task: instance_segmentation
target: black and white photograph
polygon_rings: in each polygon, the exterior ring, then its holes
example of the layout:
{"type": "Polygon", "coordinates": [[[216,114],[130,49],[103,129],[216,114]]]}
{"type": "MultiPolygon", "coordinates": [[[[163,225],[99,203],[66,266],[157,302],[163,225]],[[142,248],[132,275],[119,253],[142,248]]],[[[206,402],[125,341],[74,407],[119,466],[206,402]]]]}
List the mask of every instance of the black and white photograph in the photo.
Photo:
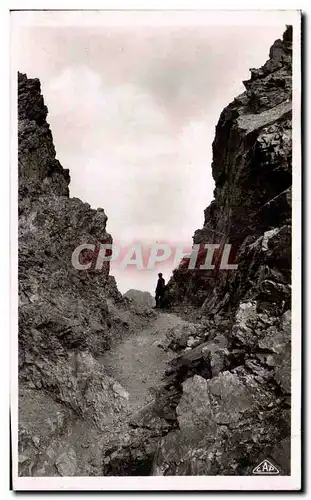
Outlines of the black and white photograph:
{"type": "Polygon", "coordinates": [[[17,10],[10,13],[11,165],[12,302],[11,373],[13,489],[20,490],[299,490],[301,482],[300,418],[301,408],[301,15],[299,10],[218,11],[214,10],[17,10]]]}

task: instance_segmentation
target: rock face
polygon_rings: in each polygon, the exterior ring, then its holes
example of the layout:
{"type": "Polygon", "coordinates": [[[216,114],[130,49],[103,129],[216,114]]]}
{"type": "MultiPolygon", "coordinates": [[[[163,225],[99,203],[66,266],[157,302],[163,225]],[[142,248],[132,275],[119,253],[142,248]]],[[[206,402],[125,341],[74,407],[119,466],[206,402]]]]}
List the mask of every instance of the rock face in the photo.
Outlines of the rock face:
{"type": "Polygon", "coordinates": [[[243,83],[247,90],[224,109],[217,124],[215,138],[213,144],[213,157],[212,170],[215,183],[214,200],[206,210],[203,228],[196,231],[193,239],[195,244],[219,244],[221,249],[226,242],[232,245],[232,258],[239,266],[237,272],[218,270],[216,257],[215,271],[189,270],[182,267],[174,271],[174,276],[168,287],[172,301],[178,303],[182,300],[190,301],[208,310],[235,308],[251,287],[250,281],[255,282],[260,274],[262,280],[270,278],[272,272],[274,280],[288,281],[288,261],[290,257],[291,187],[291,156],[292,146],[291,123],[291,85],[292,57],[291,28],[287,28],[282,41],[278,39],[270,49],[270,58],[260,70],[251,69],[251,79],[243,83]],[[280,242],[287,255],[279,255],[276,260],[276,246],[280,242]],[[269,268],[274,260],[273,270],[269,272],[265,268],[266,263],[269,268]],[[259,271],[258,261],[263,267],[259,271]]]}
{"type": "Polygon", "coordinates": [[[288,26],[283,37],[271,46],[269,59],[261,69],[251,69],[251,78],[244,83],[246,91],[225,108],[220,117],[213,146],[213,175],[215,182],[214,200],[206,210],[203,228],[195,232],[194,242],[202,247],[208,243],[220,244],[220,251],[226,243],[232,244],[237,270],[219,270],[219,254],[214,258],[215,270],[187,270],[183,264],[175,271],[168,285],[168,293],[173,306],[193,304],[199,308],[201,318],[207,318],[213,330],[212,338],[202,337],[202,342],[177,358],[171,365],[163,385],[177,387],[180,392],[175,401],[177,428],[161,439],[153,466],[153,473],[162,475],[217,474],[251,474],[254,467],[267,457],[276,465],[282,474],[290,474],[290,437],[291,245],[291,133],[292,31],[288,26]]]}
{"type": "Polygon", "coordinates": [[[96,361],[95,356],[110,348],[111,342],[144,321],[127,303],[118,291],[113,277],[109,276],[109,262],[105,263],[101,272],[94,269],[94,255],[86,253],[82,256],[82,263],[92,262],[89,271],[79,271],[71,264],[71,255],[76,246],[82,243],[111,243],[112,239],[106,230],[107,218],[103,209],[94,210],[77,198],[69,198],[69,172],[63,169],[56,157],[50,129],[46,121],[47,110],[40,92],[39,79],[28,79],[24,74],[18,74],[19,218],[19,427],[20,475],[102,475],[101,449],[112,437],[113,431],[127,411],[127,395],[123,388],[105,373],[104,367],[96,361]]]}

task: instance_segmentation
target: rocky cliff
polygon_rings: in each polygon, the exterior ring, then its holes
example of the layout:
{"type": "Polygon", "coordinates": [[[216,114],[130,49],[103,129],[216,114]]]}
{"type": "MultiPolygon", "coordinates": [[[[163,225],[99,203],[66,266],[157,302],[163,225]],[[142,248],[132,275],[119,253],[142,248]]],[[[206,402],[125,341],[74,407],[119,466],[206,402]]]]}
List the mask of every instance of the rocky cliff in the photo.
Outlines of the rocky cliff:
{"type": "Polygon", "coordinates": [[[251,78],[244,82],[246,90],[224,109],[217,125],[213,148],[212,172],[215,182],[214,199],[204,213],[204,227],[195,232],[193,242],[202,246],[206,244],[220,244],[219,254],[225,243],[231,244],[233,261],[238,264],[238,270],[226,272],[218,268],[216,255],[214,272],[197,270],[193,272],[182,266],[174,272],[173,279],[169,282],[170,300],[177,305],[182,301],[191,302],[209,312],[221,310],[235,309],[240,301],[245,295],[252,296],[254,291],[252,284],[269,279],[278,282],[289,282],[290,252],[291,192],[291,150],[292,141],[291,130],[292,54],[291,27],[284,34],[283,40],[278,40],[271,46],[269,60],[259,69],[251,69],[251,78]],[[276,256],[279,250],[274,249],[277,262],[270,252],[281,243],[285,255],[276,256]],[[260,257],[258,250],[263,239],[265,250],[260,257]]]}
{"type": "Polygon", "coordinates": [[[251,69],[251,78],[244,82],[246,91],[224,109],[217,125],[213,148],[212,170],[215,183],[214,200],[206,210],[203,228],[195,232],[194,243],[202,245],[216,242],[222,250],[224,243],[231,243],[238,269],[225,271],[217,267],[219,256],[214,260],[215,269],[211,271],[197,269],[189,270],[182,264],[173,274],[168,286],[168,296],[176,310],[195,305],[198,318],[205,319],[207,330],[199,335],[194,346],[174,361],[167,373],[167,386],[179,387],[182,395],[177,401],[176,414],[179,429],[169,434],[161,441],[154,465],[154,474],[251,474],[254,466],[266,457],[276,464],[281,474],[288,474],[290,470],[290,429],[291,253],[291,203],[292,131],[291,123],[292,96],[292,28],[287,27],[282,40],[278,40],[272,45],[267,62],[259,69],[251,69]]]}
{"type": "Polygon", "coordinates": [[[47,111],[40,90],[39,79],[29,79],[23,74],[18,74],[18,153],[19,175],[19,420],[19,475],[48,475],[101,474],[101,456],[98,443],[109,441],[114,431],[108,429],[112,422],[114,430],[127,410],[127,394],[119,384],[107,375],[103,367],[95,358],[110,347],[113,342],[144,324],[146,320],[118,291],[113,277],[109,276],[109,261],[100,272],[94,269],[96,253],[82,255],[83,263],[92,262],[89,271],[79,271],[71,264],[71,255],[76,246],[82,243],[109,243],[113,240],[106,230],[107,218],[103,209],[94,210],[77,198],[69,198],[69,172],[62,167],[57,159],[49,126],[46,121],[47,111]],[[73,446],[76,439],[80,442],[78,447],[73,446]]]}

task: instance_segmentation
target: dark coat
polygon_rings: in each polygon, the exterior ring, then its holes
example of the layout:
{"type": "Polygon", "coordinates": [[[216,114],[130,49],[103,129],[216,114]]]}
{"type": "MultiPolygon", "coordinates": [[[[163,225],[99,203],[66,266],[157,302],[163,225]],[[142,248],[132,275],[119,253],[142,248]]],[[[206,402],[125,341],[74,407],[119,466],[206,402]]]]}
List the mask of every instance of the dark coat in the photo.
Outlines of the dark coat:
{"type": "Polygon", "coordinates": [[[158,280],[156,289],[155,291],[156,295],[163,295],[165,288],[165,281],[164,279],[160,277],[158,280]]]}

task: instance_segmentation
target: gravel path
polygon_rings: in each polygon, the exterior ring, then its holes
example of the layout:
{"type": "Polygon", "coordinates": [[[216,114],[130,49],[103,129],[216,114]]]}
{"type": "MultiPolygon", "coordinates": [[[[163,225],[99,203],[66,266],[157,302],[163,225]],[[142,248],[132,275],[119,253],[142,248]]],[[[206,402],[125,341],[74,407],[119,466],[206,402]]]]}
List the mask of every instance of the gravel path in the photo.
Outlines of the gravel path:
{"type": "Polygon", "coordinates": [[[105,367],[108,375],[112,377],[120,383],[129,393],[129,403],[130,411],[135,411],[146,404],[153,399],[152,392],[148,389],[157,387],[157,386],[164,374],[166,367],[168,361],[174,357],[174,353],[168,353],[158,346],[159,341],[164,339],[166,330],[171,327],[180,324],[185,323],[182,319],[172,314],[164,313],[159,313],[154,323],[149,327],[140,331],[135,335],[129,337],[99,358],[99,360],[105,367]]]}

